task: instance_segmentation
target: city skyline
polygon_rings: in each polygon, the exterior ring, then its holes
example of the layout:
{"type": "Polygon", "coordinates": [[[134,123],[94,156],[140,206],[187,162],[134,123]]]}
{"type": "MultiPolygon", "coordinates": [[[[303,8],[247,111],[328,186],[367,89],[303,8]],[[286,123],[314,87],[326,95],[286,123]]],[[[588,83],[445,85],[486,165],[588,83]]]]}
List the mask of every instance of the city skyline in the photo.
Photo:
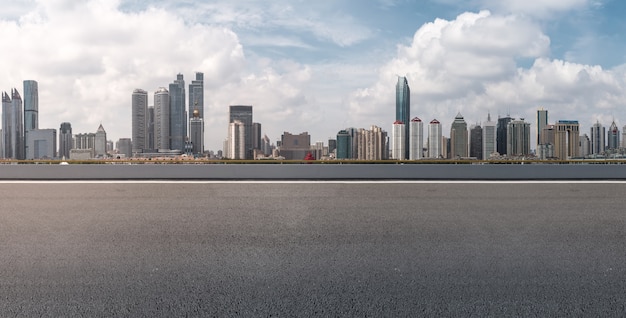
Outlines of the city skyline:
{"type": "Polygon", "coordinates": [[[553,119],[577,119],[581,124],[581,132],[587,132],[596,120],[608,127],[615,117],[618,128],[626,124],[626,111],[620,108],[626,101],[626,60],[622,54],[626,27],[617,13],[623,12],[624,3],[617,1],[546,1],[528,4],[521,1],[428,1],[420,3],[397,1],[376,1],[366,6],[352,1],[313,4],[284,2],[235,4],[218,1],[207,4],[191,1],[184,4],[164,0],[148,2],[112,1],[88,1],[80,4],[55,1],[30,1],[6,4],[0,16],[3,56],[0,65],[6,74],[0,81],[4,90],[21,86],[22,80],[33,79],[39,82],[39,115],[40,127],[58,127],[61,122],[71,122],[74,132],[92,131],[100,123],[104,123],[111,140],[131,137],[131,92],[137,87],[151,92],[170,83],[178,72],[192,80],[194,72],[204,72],[204,103],[205,149],[219,150],[226,136],[229,105],[254,105],[257,120],[274,143],[285,130],[297,133],[308,130],[313,142],[326,140],[342,128],[377,125],[390,133],[393,121],[394,87],[398,76],[406,76],[411,89],[411,117],[416,116],[427,122],[434,118],[441,120],[443,131],[448,132],[455,114],[461,112],[468,124],[483,122],[486,114],[524,118],[533,125],[538,107],[549,109],[553,119]],[[153,34],[160,34],[163,46],[145,45],[153,39],[153,34]]]}

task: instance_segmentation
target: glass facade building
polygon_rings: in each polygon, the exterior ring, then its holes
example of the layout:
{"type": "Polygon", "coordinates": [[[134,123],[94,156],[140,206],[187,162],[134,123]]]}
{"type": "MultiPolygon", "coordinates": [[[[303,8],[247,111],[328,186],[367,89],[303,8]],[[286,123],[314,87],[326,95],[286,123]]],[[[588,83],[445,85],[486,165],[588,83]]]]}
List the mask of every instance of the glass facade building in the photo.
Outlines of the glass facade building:
{"type": "MultiPolygon", "coordinates": [[[[410,133],[409,129],[410,113],[410,89],[406,77],[398,77],[398,81],[396,85],[396,112],[395,121],[401,121],[404,125],[404,130],[405,128],[404,136],[408,137],[410,133]]],[[[405,158],[409,158],[409,151],[410,147],[409,142],[409,138],[405,138],[404,142],[405,142],[403,149],[405,153],[402,157],[405,158]]]]}

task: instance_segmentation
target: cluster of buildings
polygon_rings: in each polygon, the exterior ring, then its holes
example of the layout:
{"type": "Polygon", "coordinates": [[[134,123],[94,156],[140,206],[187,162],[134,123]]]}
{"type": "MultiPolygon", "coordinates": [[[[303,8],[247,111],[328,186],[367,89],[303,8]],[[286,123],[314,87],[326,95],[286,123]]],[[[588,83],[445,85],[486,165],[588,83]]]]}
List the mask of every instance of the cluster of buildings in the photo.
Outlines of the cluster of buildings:
{"type": "Polygon", "coordinates": [[[311,143],[311,137],[306,131],[296,135],[285,131],[275,145],[261,132],[261,124],[253,121],[253,107],[248,105],[230,105],[227,137],[224,141],[222,150],[214,154],[204,150],[204,74],[198,72],[187,87],[182,73],[167,87],[160,87],[154,93],[154,105],[148,105],[148,91],[136,88],[132,93],[132,138],[120,138],[116,144],[107,140],[105,129],[100,125],[94,133],[73,134],[70,122],[62,122],[59,130],[39,128],[39,111],[38,82],[31,80],[23,81],[23,99],[17,88],[2,93],[2,128],[0,132],[0,157],[8,159],[75,159],[141,157],[145,158],[181,156],[206,157],[209,153],[217,158],[238,159],[301,159],[305,158],[326,159],[384,160],[457,159],[479,159],[536,158],[540,159],[621,158],[626,154],[626,125],[620,131],[614,120],[608,129],[598,122],[592,125],[589,134],[581,134],[577,120],[559,120],[552,124],[548,123],[548,110],[537,110],[536,144],[531,145],[531,125],[522,118],[516,119],[508,115],[493,121],[489,113],[485,122],[469,126],[459,112],[451,124],[449,136],[443,136],[441,122],[435,118],[426,125],[419,117],[410,117],[410,89],[406,77],[397,77],[395,118],[390,135],[380,127],[342,129],[327,142],[311,143]],[[536,146],[536,151],[531,150],[531,146],[536,146]]]}
{"type": "Polygon", "coordinates": [[[144,157],[167,156],[185,154],[197,156],[204,154],[204,73],[197,72],[193,81],[189,84],[188,100],[183,74],[178,74],[173,82],[169,84],[168,88],[160,87],[154,93],[154,105],[148,105],[148,92],[142,89],[135,89],[132,94],[131,104],[132,128],[132,157],[144,157]]]}

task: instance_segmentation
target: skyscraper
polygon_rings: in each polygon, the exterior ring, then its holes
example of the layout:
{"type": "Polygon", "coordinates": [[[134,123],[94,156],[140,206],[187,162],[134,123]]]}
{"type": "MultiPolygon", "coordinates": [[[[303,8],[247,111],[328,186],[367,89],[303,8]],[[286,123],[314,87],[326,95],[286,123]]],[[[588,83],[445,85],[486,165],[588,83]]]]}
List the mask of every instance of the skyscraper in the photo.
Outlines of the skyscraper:
{"type": "Polygon", "coordinates": [[[70,151],[73,147],[73,141],[72,128],[70,122],[62,122],[59,131],[59,151],[58,156],[62,158],[69,159],[70,157],[70,151]]]}
{"type": "Polygon", "coordinates": [[[185,83],[182,74],[178,74],[176,79],[173,83],[169,84],[170,110],[170,149],[183,151],[187,137],[187,121],[188,119],[186,114],[185,83]]]}
{"type": "Polygon", "coordinates": [[[197,108],[193,110],[192,118],[190,120],[190,141],[192,145],[192,153],[196,155],[204,152],[203,148],[204,140],[204,124],[203,120],[200,116],[200,112],[197,108]]]}
{"type": "Polygon", "coordinates": [[[5,92],[2,97],[2,128],[4,148],[4,154],[5,158],[16,159],[21,160],[25,159],[24,129],[22,101],[21,97],[17,89],[11,89],[11,97],[5,92]]]}
{"type": "Polygon", "coordinates": [[[410,145],[409,158],[411,160],[417,160],[422,159],[423,155],[423,147],[424,137],[423,128],[423,124],[421,118],[416,117],[412,119],[411,118],[409,130],[410,132],[409,141],[410,145]]]}
{"type": "Polygon", "coordinates": [[[229,123],[233,123],[235,120],[239,120],[244,126],[244,131],[245,151],[242,159],[246,159],[250,160],[253,159],[253,135],[252,131],[253,119],[253,111],[252,106],[234,105],[229,106],[229,123]]]}
{"type": "Polygon", "coordinates": [[[497,127],[497,152],[501,155],[507,155],[507,141],[508,123],[512,121],[512,118],[508,115],[502,118],[498,118],[497,127]]]}
{"type": "Polygon", "coordinates": [[[442,156],[442,128],[440,123],[437,119],[433,119],[429,124],[428,147],[428,157],[438,159],[442,156]]]}
{"type": "Polygon", "coordinates": [[[565,120],[561,120],[555,125],[555,135],[554,156],[561,160],[566,160],[578,157],[580,149],[579,141],[580,141],[579,125],[578,121],[565,120]]]}
{"type": "Polygon", "coordinates": [[[252,137],[253,135],[252,142],[252,149],[261,149],[261,138],[262,140],[261,129],[262,125],[259,123],[253,123],[252,126],[252,137]]]}
{"type": "Polygon", "coordinates": [[[510,156],[524,156],[530,154],[530,123],[525,122],[523,118],[522,119],[509,122],[507,129],[507,154],[510,156]]]}
{"type": "Polygon", "coordinates": [[[405,141],[404,139],[405,144],[403,148],[406,153],[401,157],[405,158],[409,158],[409,150],[410,146],[408,137],[410,133],[409,129],[410,113],[410,89],[406,77],[399,77],[396,86],[396,121],[401,121],[404,125],[405,133],[404,131],[405,141]]]}
{"type": "Polygon", "coordinates": [[[169,150],[170,146],[169,140],[170,134],[170,99],[168,90],[162,87],[161,87],[154,93],[154,139],[156,149],[169,150]]]}
{"type": "Polygon", "coordinates": [[[233,159],[245,159],[245,125],[242,121],[238,120],[234,120],[229,124],[228,139],[228,158],[233,159]]]}
{"type": "Polygon", "coordinates": [[[541,135],[543,130],[548,124],[548,111],[542,108],[537,111],[537,140],[536,144],[539,145],[541,144],[541,135]]]}
{"type": "Polygon", "coordinates": [[[145,149],[151,149],[148,145],[148,96],[146,91],[141,89],[135,89],[132,94],[131,106],[132,118],[132,137],[133,153],[137,153],[141,152],[145,149]]]}
{"type": "Polygon", "coordinates": [[[103,127],[102,124],[100,124],[95,134],[94,153],[96,157],[107,157],[107,143],[106,132],[103,127]]]}
{"type": "Polygon", "coordinates": [[[620,132],[617,125],[616,125],[615,121],[613,121],[607,133],[607,149],[610,150],[615,150],[619,149],[620,145],[620,132]]]}
{"type": "Polygon", "coordinates": [[[23,80],[24,94],[24,134],[26,149],[30,144],[28,141],[28,135],[30,131],[34,130],[39,129],[38,122],[38,83],[33,80],[23,80]]]}
{"type": "Polygon", "coordinates": [[[604,152],[605,148],[605,128],[598,121],[592,125],[591,130],[590,138],[591,146],[591,154],[600,154],[604,152]]]}
{"type": "Polygon", "coordinates": [[[481,160],[483,159],[483,130],[482,128],[478,123],[470,128],[470,151],[469,156],[481,160]]]}
{"type": "Polygon", "coordinates": [[[451,147],[451,152],[450,157],[454,159],[457,158],[464,158],[468,157],[468,133],[467,124],[464,119],[462,115],[458,113],[454,121],[451,125],[450,137],[451,147]]]}
{"type": "Polygon", "coordinates": [[[406,155],[407,153],[405,148],[406,144],[407,135],[406,134],[406,128],[405,130],[406,125],[400,120],[396,120],[393,124],[392,133],[392,140],[391,149],[392,159],[399,160],[405,160],[407,159],[406,155]]]}
{"type": "Polygon", "coordinates": [[[488,116],[487,121],[483,123],[483,136],[482,138],[483,152],[482,156],[483,160],[489,159],[491,155],[497,151],[497,143],[496,122],[491,121],[491,117],[489,113],[488,116]]]}
{"type": "Polygon", "coordinates": [[[195,79],[189,85],[189,107],[188,112],[190,116],[190,119],[194,117],[193,113],[196,108],[199,112],[198,117],[204,119],[204,101],[203,78],[203,73],[199,72],[195,72],[195,79]]]}
{"type": "Polygon", "coordinates": [[[341,130],[337,133],[336,146],[336,159],[352,159],[352,139],[350,133],[346,130],[341,130]]]}

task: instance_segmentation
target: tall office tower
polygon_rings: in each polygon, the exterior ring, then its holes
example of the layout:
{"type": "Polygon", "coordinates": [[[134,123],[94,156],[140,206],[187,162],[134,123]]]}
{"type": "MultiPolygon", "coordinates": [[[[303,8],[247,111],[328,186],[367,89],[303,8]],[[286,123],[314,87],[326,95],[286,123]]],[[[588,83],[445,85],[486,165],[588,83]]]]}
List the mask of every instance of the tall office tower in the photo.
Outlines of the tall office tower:
{"type": "Polygon", "coordinates": [[[199,114],[199,118],[204,118],[204,101],[203,78],[203,73],[199,72],[195,72],[195,79],[189,85],[189,107],[188,112],[190,116],[190,119],[193,118],[193,111],[198,108],[199,114]]]}
{"type": "Polygon", "coordinates": [[[184,149],[187,138],[187,122],[188,120],[186,111],[185,84],[182,74],[178,74],[176,79],[173,83],[169,84],[170,108],[170,149],[183,151],[184,149]]]}
{"type": "Polygon", "coordinates": [[[59,131],[59,149],[58,156],[62,158],[69,159],[70,157],[70,151],[73,147],[73,138],[71,124],[68,122],[62,122],[59,131]]]}
{"type": "Polygon", "coordinates": [[[429,124],[428,147],[428,157],[438,159],[442,156],[442,128],[440,123],[437,119],[433,119],[429,124]]]}
{"type": "Polygon", "coordinates": [[[165,87],[160,87],[154,94],[154,139],[155,144],[154,145],[155,149],[169,150],[170,149],[170,101],[169,92],[165,87]]]}
{"type": "Polygon", "coordinates": [[[336,146],[336,159],[352,159],[352,139],[350,133],[346,130],[341,130],[337,133],[336,146]]]}
{"type": "Polygon", "coordinates": [[[335,151],[337,147],[337,139],[328,138],[328,148],[329,154],[335,153],[335,151]]]}
{"type": "Polygon", "coordinates": [[[253,123],[252,126],[252,137],[253,135],[252,142],[252,148],[256,150],[261,148],[262,143],[261,142],[262,137],[261,132],[261,124],[259,123],[253,123]]]}
{"type": "Polygon", "coordinates": [[[155,142],[155,111],[154,106],[148,106],[147,117],[147,133],[146,146],[145,144],[146,149],[156,149],[155,142]]]}
{"type": "Polygon", "coordinates": [[[252,106],[234,105],[229,106],[229,123],[239,120],[244,126],[244,134],[245,146],[244,159],[253,159],[253,135],[252,131],[253,119],[253,111],[252,106]]]}
{"type": "Polygon", "coordinates": [[[508,123],[512,121],[512,118],[508,115],[502,118],[498,118],[497,127],[497,152],[502,155],[507,155],[507,135],[508,123]]]}
{"type": "Polygon", "coordinates": [[[468,157],[468,133],[467,124],[464,119],[462,115],[458,113],[454,121],[451,125],[450,136],[451,142],[450,157],[454,159],[457,158],[464,158],[468,157]]]}
{"type": "Polygon", "coordinates": [[[620,145],[620,132],[615,122],[616,121],[613,121],[607,133],[607,149],[610,150],[615,150],[619,149],[620,145]]]}
{"type": "Polygon", "coordinates": [[[245,123],[239,120],[235,120],[229,124],[228,139],[228,158],[233,159],[246,159],[245,154],[246,154],[245,139],[245,123]]]}
{"type": "Polygon", "coordinates": [[[23,80],[24,94],[24,133],[26,149],[27,152],[28,147],[30,143],[28,141],[28,135],[30,131],[34,130],[39,129],[38,124],[38,83],[33,80],[23,80]]]}
{"type": "Polygon", "coordinates": [[[204,125],[203,118],[200,117],[200,112],[197,108],[193,110],[192,118],[190,120],[190,141],[192,145],[192,154],[201,154],[205,151],[203,146],[204,142],[204,125]]]}
{"type": "Polygon", "coordinates": [[[488,114],[487,122],[483,122],[483,130],[482,143],[483,147],[482,152],[482,156],[483,160],[489,159],[491,155],[497,151],[497,136],[496,123],[491,120],[490,114],[488,114]]]}
{"type": "Polygon", "coordinates": [[[139,89],[135,89],[132,94],[131,104],[132,120],[132,142],[133,146],[132,153],[140,153],[145,149],[152,149],[148,145],[148,94],[145,90],[139,89]]]}
{"type": "Polygon", "coordinates": [[[470,156],[479,160],[483,160],[483,129],[478,123],[470,128],[470,156]]]}
{"type": "Polygon", "coordinates": [[[94,153],[96,157],[107,157],[107,145],[106,132],[103,127],[102,124],[100,124],[95,134],[94,153]]]}
{"type": "Polygon", "coordinates": [[[591,130],[590,139],[591,137],[591,154],[600,154],[604,152],[605,148],[605,128],[598,121],[592,125],[591,130]]]}
{"type": "Polygon", "coordinates": [[[407,153],[405,148],[406,144],[406,138],[407,140],[405,125],[402,121],[397,120],[393,123],[392,134],[392,146],[391,144],[392,153],[391,151],[392,159],[399,160],[405,160],[407,159],[406,155],[407,153]]]}
{"type": "Polygon", "coordinates": [[[579,142],[580,138],[578,121],[566,120],[559,120],[555,126],[555,135],[554,156],[561,160],[566,160],[579,157],[579,142]]]}
{"type": "Polygon", "coordinates": [[[272,153],[272,147],[271,142],[268,136],[266,135],[264,135],[262,139],[262,145],[261,149],[265,157],[266,156],[270,156],[272,153]]]}
{"type": "Polygon", "coordinates": [[[409,159],[412,160],[418,160],[423,158],[423,145],[424,141],[423,124],[422,120],[418,117],[414,117],[410,122],[410,128],[409,126],[410,135],[409,140],[410,144],[409,159]]]}
{"type": "Polygon", "coordinates": [[[507,136],[507,154],[510,156],[524,156],[530,154],[530,123],[525,122],[523,118],[519,120],[515,120],[511,121],[508,125],[507,136]]]}
{"type": "Polygon", "coordinates": [[[2,118],[3,124],[2,129],[3,133],[4,151],[5,158],[16,159],[21,160],[25,159],[24,130],[22,100],[20,95],[16,89],[11,89],[11,97],[5,92],[2,98],[2,118]]]}
{"type": "Polygon", "coordinates": [[[548,111],[542,108],[538,110],[537,111],[537,145],[541,145],[541,135],[543,130],[548,124],[548,111]]]}
{"type": "Polygon", "coordinates": [[[410,89],[406,77],[398,77],[398,81],[396,85],[396,116],[395,120],[400,121],[405,124],[404,128],[405,144],[403,148],[405,152],[405,154],[401,156],[405,159],[409,158],[409,150],[410,146],[408,137],[410,133],[409,129],[410,113],[410,89]]]}
{"type": "Polygon", "coordinates": [[[621,147],[622,148],[626,148],[626,125],[624,126],[623,126],[622,130],[621,147]]]}
{"type": "Polygon", "coordinates": [[[587,157],[590,153],[590,139],[587,134],[582,134],[584,135],[580,136],[580,156],[585,157],[587,157]]]}
{"type": "Polygon", "coordinates": [[[120,138],[116,143],[116,148],[118,156],[122,155],[128,158],[128,157],[132,156],[132,148],[133,148],[132,144],[132,140],[129,138],[120,138]]]}

